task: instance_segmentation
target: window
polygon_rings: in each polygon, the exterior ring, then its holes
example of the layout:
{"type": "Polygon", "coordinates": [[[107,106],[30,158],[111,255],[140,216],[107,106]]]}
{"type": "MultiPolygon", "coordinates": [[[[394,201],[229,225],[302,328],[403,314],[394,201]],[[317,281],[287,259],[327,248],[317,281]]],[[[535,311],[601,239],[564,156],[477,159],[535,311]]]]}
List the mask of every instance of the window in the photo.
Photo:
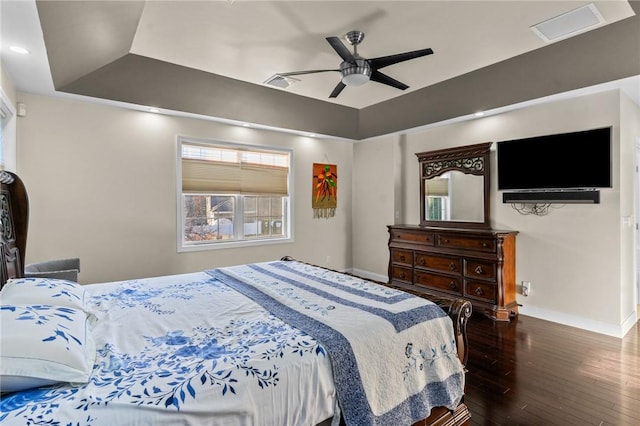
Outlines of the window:
{"type": "MultiPolygon", "coordinates": [[[[7,145],[11,145],[10,140],[14,140],[14,139],[6,137],[7,128],[9,127],[9,122],[15,114],[15,111],[10,101],[0,86],[0,169],[5,170],[5,152],[7,149],[7,145]]],[[[13,125],[15,129],[15,121],[13,125]]],[[[15,134],[15,130],[11,133],[15,134]]],[[[14,156],[14,164],[15,162],[15,154],[14,156]]],[[[15,147],[15,142],[13,144],[15,147]]]]}
{"type": "Polygon", "coordinates": [[[428,196],[427,199],[428,212],[427,217],[428,220],[449,220],[448,207],[448,197],[436,196],[428,196]]]}
{"type": "Polygon", "coordinates": [[[289,183],[292,152],[288,150],[214,142],[208,142],[179,138],[179,220],[178,229],[179,251],[184,251],[213,248],[235,244],[250,244],[290,240],[290,206],[289,183]]]}
{"type": "MultiPolygon", "coordinates": [[[[5,123],[4,119],[4,115],[3,115],[1,116],[0,117],[0,170],[4,170],[4,145],[5,147],[4,138],[4,123],[5,123]]],[[[1,114],[1,109],[0,112],[1,114]]]]}

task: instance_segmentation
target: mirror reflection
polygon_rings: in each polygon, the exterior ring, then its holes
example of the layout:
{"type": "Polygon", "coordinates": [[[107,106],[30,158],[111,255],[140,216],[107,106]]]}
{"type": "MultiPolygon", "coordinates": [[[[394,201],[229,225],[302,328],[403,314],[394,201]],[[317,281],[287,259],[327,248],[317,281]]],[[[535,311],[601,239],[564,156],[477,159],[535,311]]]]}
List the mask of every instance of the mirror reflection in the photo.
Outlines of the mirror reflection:
{"type": "Polygon", "coordinates": [[[484,222],[484,176],[468,174],[458,171],[450,171],[424,181],[424,199],[425,207],[423,220],[436,221],[479,222],[484,222]]]}

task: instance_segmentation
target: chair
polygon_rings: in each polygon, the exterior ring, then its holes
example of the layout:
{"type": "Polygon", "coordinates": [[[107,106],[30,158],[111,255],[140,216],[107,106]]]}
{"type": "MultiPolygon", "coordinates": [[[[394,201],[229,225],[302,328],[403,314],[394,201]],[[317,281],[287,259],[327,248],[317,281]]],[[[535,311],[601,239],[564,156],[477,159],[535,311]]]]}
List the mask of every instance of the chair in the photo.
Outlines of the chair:
{"type": "Polygon", "coordinates": [[[61,279],[76,282],[78,282],[78,275],[80,271],[80,262],[79,258],[70,258],[66,259],[53,260],[25,265],[24,272],[24,276],[28,278],[48,278],[61,279]]]}

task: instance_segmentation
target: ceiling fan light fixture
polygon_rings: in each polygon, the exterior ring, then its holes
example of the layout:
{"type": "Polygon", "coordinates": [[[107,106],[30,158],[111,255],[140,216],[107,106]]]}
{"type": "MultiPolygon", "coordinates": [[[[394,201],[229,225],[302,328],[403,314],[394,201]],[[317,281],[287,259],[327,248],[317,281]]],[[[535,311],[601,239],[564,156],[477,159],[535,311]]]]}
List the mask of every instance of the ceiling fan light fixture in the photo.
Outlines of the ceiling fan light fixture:
{"type": "Polygon", "coordinates": [[[363,85],[369,81],[371,77],[365,74],[358,74],[354,73],[352,74],[348,74],[343,76],[342,81],[345,85],[350,86],[359,86],[363,85]]]}
{"type": "Polygon", "coordinates": [[[356,59],[356,63],[342,62],[340,68],[342,77],[341,81],[347,86],[360,86],[366,83],[370,80],[372,70],[368,62],[363,59],[356,59]]]}

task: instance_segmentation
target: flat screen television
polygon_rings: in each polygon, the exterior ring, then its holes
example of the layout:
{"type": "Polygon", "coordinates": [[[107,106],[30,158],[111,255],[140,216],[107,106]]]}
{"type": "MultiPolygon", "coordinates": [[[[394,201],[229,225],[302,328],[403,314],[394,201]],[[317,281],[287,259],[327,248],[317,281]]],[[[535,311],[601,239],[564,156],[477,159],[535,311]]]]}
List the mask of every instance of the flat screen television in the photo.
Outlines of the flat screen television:
{"type": "Polygon", "coordinates": [[[515,140],[497,142],[498,190],[537,190],[588,189],[612,187],[611,142],[611,127],[590,130],[548,135],[515,140]]]}

